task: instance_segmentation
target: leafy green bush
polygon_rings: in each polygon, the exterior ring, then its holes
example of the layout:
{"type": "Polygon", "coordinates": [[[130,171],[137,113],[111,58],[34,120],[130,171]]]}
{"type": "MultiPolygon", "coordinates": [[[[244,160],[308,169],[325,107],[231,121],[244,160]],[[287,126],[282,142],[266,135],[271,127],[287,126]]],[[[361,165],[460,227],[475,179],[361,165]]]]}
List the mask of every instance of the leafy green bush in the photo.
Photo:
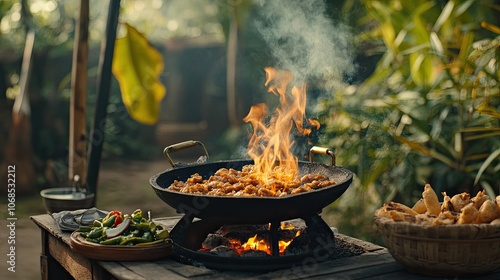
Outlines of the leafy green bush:
{"type": "Polygon", "coordinates": [[[500,58],[500,39],[498,29],[498,7],[491,1],[385,1],[363,0],[367,15],[362,22],[363,26],[375,26],[359,36],[359,41],[372,46],[368,51],[384,50],[375,70],[368,79],[344,92],[335,92],[333,98],[324,101],[322,105],[323,119],[328,122],[324,144],[335,148],[342,165],[351,169],[358,175],[354,184],[345,196],[330,209],[332,213],[342,213],[346,218],[337,222],[344,232],[370,239],[370,230],[374,230],[372,218],[375,209],[391,199],[411,205],[421,196],[424,182],[428,182],[439,192],[446,191],[449,195],[465,191],[473,193],[485,188],[491,197],[500,193],[500,99],[498,62],[500,58]]]}

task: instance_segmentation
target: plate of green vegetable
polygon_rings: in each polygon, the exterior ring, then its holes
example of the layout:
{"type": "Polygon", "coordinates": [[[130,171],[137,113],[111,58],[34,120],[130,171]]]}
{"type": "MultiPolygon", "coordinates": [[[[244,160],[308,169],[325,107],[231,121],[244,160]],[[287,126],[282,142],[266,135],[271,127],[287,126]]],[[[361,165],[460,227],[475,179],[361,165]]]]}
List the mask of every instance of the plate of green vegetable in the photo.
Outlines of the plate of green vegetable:
{"type": "Polygon", "coordinates": [[[93,226],[82,226],[71,234],[71,248],[78,253],[90,259],[114,261],[131,261],[152,260],[167,257],[170,255],[172,244],[168,230],[162,226],[154,222],[149,211],[145,216],[140,208],[129,215],[118,211],[110,211],[106,217],[100,219],[94,220],[93,226]]]}

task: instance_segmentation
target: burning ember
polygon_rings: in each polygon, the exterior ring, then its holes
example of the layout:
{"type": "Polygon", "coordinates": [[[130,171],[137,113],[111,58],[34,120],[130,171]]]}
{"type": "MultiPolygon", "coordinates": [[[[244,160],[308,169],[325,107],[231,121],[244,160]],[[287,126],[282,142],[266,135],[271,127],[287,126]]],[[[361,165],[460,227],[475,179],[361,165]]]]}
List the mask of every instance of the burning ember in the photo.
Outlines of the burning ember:
{"type": "MultiPolygon", "coordinates": [[[[248,154],[254,161],[254,167],[252,172],[256,174],[262,185],[266,185],[271,179],[283,181],[285,184],[290,182],[296,178],[299,174],[298,161],[297,157],[292,154],[291,149],[293,142],[289,136],[295,124],[297,132],[305,137],[311,133],[312,129],[304,127],[304,122],[306,103],[306,84],[304,83],[298,86],[293,86],[290,93],[287,93],[288,86],[293,77],[291,72],[279,70],[269,67],[265,67],[266,79],[265,86],[269,87],[267,91],[279,96],[279,106],[271,117],[268,127],[264,122],[268,113],[268,109],[266,105],[262,103],[251,107],[250,112],[243,120],[253,126],[253,133],[248,145],[248,154]],[[277,171],[277,162],[279,167],[277,171]]],[[[305,119],[309,126],[319,130],[320,125],[318,121],[310,119],[305,119]]]]}
{"type": "MultiPolygon", "coordinates": [[[[209,234],[203,243],[200,251],[204,251],[219,255],[234,256],[272,256],[272,237],[269,231],[271,226],[269,224],[265,230],[263,225],[251,225],[247,226],[223,226],[215,233],[209,234]]],[[[298,237],[304,229],[290,223],[282,222],[280,228],[277,232],[278,238],[278,251],[280,255],[290,254],[287,250],[297,236],[298,237]]]]}

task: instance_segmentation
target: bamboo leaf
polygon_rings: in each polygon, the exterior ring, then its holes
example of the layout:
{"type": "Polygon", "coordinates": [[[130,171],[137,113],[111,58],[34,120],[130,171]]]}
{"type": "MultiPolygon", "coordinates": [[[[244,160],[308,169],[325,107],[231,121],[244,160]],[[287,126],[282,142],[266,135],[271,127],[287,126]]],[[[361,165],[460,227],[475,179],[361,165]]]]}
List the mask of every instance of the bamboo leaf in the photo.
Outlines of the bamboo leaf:
{"type": "Polygon", "coordinates": [[[476,0],[469,0],[459,4],[457,8],[455,9],[454,13],[454,17],[457,17],[461,15],[469,9],[470,7],[476,0]]]}
{"type": "Polygon", "coordinates": [[[480,182],[482,189],[484,189],[485,190],[487,195],[492,199],[494,200],[496,196],[495,192],[489,183],[485,182],[486,181],[481,181],[481,184],[480,182]]]}
{"type": "Polygon", "coordinates": [[[454,1],[448,1],[448,2],[443,9],[441,13],[435,23],[433,29],[433,33],[434,33],[441,29],[441,27],[449,18],[452,13],[454,6],[455,6],[454,1]]]}
{"type": "Polygon", "coordinates": [[[490,24],[484,21],[481,22],[481,27],[492,32],[497,33],[495,34],[500,34],[500,27],[492,24],[490,24]]]}
{"type": "Polygon", "coordinates": [[[469,32],[464,34],[462,41],[461,39],[460,52],[458,58],[460,63],[464,65],[467,60],[469,55],[472,48],[472,44],[474,39],[474,34],[473,32],[469,32]]]}
{"type": "Polygon", "coordinates": [[[383,39],[386,45],[395,51],[396,51],[397,48],[395,44],[396,33],[392,24],[388,20],[380,25],[380,28],[383,39]]]}
{"type": "Polygon", "coordinates": [[[444,163],[450,167],[454,168],[456,166],[455,162],[451,160],[447,157],[432,149],[430,149],[426,147],[419,143],[414,142],[399,136],[394,136],[396,140],[397,140],[406,145],[413,150],[420,153],[431,157],[444,163]]]}
{"type": "Polygon", "coordinates": [[[413,53],[409,55],[410,68],[410,74],[412,79],[416,85],[423,87],[427,87],[433,84],[434,80],[433,69],[433,60],[432,56],[427,55],[423,52],[419,52],[417,53],[413,53]]]}
{"type": "Polygon", "coordinates": [[[499,156],[500,156],[500,149],[498,149],[491,153],[490,155],[483,163],[480,168],[476,176],[474,181],[474,185],[476,185],[479,181],[481,177],[484,172],[493,161],[499,156]]]}
{"type": "Polygon", "coordinates": [[[436,53],[441,56],[445,55],[444,54],[444,49],[442,44],[438,36],[435,32],[431,32],[430,36],[430,40],[432,48],[434,51],[436,53]]]}
{"type": "Polygon", "coordinates": [[[500,119],[500,112],[497,111],[495,107],[489,106],[486,104],[482,104],[475,110],[481,114],[489,115],[496,118],[500,119]]]}

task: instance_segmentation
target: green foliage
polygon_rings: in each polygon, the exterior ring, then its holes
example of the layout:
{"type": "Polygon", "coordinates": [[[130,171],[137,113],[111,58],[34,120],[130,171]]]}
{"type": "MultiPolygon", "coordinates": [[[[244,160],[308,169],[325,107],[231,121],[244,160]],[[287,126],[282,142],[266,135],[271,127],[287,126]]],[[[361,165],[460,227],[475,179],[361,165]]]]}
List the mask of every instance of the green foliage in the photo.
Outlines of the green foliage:
{"type": "MultiPolygon", "coordinates": [[[[113,83],[109,100],[107,111],[106,122],[104,126],[100,128],[104,132],[103,155],[104,159],[114,158],[144,160],[150,160],[161,156],[161,148],[157,143],[155,137],[156,125],[144,125],[132,119],[128,113],[121,99],[116,83],[113,83]]],[[[90,111],[93,112],[97,96],[93,93],[88,94],[88,102],[90,111]]],[[[87,118],[88,131],[90,131],[93,121],[93,116],[88,115],[87,118]]]]}
{"type": "MultiPolygon", "coordinates": [[[[353,191],[362,194],[339,202],[332,208],[333,212],[355,213],[365,217],[365,223],[372,223],[373,211],[383,203],[392,200],[412,205],[420,195],[425,181],[430,183],[438,192],[445,191],[450,194],[466,191],[473,193],[485,188],[490,196],[499,195],[500,185],[500,99],[498,62],[500,58],[500,36],[493,32],[498,24],[498,7],[491,1],[385,1],[363,0],[368,15],[361,22],[374,26],[359,36],[359,41],[373,45],[371,51],[383,48],[383,53],[372,75],[349,92],[335,92],[334,98],[323,101],[324,119],[328,120],[326,145],[334,147],[339,158],[344,160],[343,165],[354,170],[357,175],[353,191]]],[[[355,230],[359,221],[351,217],[338,222],[348,230],[355,230]]]]}

